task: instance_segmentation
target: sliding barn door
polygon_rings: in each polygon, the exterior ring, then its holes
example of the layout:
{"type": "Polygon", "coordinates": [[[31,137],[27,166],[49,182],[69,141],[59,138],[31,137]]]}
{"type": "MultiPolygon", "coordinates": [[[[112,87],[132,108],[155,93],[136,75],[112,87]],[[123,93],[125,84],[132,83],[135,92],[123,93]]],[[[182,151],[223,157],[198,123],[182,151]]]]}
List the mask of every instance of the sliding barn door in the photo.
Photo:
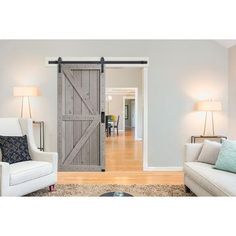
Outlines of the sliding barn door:
{"type": "Polygon", "coordinates": [[[104,73],[101,73],[101,66],[94,64],[62,64],[58,74],[58,142],[59,164],[59,171],[100,171],[104,169],[104,141],[105,127],[104,122],[105,100],[105,82],[104,73]]]}

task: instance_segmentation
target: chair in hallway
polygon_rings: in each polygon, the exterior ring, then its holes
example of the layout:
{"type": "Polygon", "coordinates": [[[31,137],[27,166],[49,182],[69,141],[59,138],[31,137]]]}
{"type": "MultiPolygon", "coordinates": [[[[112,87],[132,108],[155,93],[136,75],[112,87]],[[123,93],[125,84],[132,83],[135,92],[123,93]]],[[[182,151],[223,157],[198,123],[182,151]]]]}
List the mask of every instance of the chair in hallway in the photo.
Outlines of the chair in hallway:
{"type": "Polygon", "coordinates": [[[110,124],[111,116],[110,115],[106,115],[105,121],[105,125],[106,133],[107,137],[111,136],[111,129],[112,125],[110,124]]]}
{"type": "Polygon", "coordinates": [[[113,128],[114,132],[116,128],[117,135],[119,135],[119,121],[120,117],[118,114],[117,120],[114,122],[113,128]]]}

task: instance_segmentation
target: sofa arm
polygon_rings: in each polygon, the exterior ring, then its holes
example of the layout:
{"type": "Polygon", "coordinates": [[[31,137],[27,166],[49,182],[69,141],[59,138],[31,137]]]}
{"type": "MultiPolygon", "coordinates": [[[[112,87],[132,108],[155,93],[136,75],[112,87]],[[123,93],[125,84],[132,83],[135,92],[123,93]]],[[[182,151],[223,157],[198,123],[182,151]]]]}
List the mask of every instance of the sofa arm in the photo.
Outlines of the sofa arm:
{"type": "Polygon", "coordinates": [[[202,149],[203,144],[201,143],[189,143],[185,145],[185,160],[183,161],[188,162],[193,162],[197,160],[200,153],[202,149]]]}
{"type": "Polygon", "coordinates": [[[58,154],[55,152],[44,152],[37,150],[32,150],[32,160],[37,161],[43,161],[52,163],[53,167],[53,171],[56,172],[57,172],[58,160],[58,154]]]}
{"type": "Polygon", "coordinates": [[[0,196],[4,196],[5,191],[9,188],[9,180],[10,176],[9,175],[10,171],[10,167],[9,163],[5,162],[0,162],[0,196]]]}

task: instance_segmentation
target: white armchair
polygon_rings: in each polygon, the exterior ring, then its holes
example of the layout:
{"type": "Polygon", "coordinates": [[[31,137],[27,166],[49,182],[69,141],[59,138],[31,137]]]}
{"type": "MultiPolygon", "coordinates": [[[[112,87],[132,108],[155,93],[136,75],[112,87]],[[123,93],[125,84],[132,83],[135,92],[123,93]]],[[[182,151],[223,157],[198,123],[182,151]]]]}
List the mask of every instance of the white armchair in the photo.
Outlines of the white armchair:
{"type": "Polygon", "coordinates": [[[9,136],[18,136],[27,135],[29,150],[32,160],[33,161],[27,161],[10,164],[2,161],[2,155],[0,149],[0,196],[22,196],[40,189],[47,187],[52,191],[57,180],[57,169],[58,157],[57,153],[51,152],[42,152],[37,149],[34,138],[33,133],[33,127],[31,119],[8,118],[0,118],[0,135],[9,136]]]}

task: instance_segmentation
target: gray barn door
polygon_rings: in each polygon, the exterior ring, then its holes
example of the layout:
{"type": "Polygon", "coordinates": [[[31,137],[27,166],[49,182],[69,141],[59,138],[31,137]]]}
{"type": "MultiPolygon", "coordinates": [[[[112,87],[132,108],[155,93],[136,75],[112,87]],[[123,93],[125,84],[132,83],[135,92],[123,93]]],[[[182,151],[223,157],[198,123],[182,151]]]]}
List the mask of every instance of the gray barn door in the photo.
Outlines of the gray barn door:
{"type": "Polygon", "coordinates": [[[101,66],[93,64],[62,64],[61,68],[61,72],[58,72],[58,142],[59,164],[59,171],[100,171],[105,168],[104,165],[104,142],[105,126],[101,119],[102,112],[105,112],[105,82],[104,73],[101,73],[101,66]]]}

